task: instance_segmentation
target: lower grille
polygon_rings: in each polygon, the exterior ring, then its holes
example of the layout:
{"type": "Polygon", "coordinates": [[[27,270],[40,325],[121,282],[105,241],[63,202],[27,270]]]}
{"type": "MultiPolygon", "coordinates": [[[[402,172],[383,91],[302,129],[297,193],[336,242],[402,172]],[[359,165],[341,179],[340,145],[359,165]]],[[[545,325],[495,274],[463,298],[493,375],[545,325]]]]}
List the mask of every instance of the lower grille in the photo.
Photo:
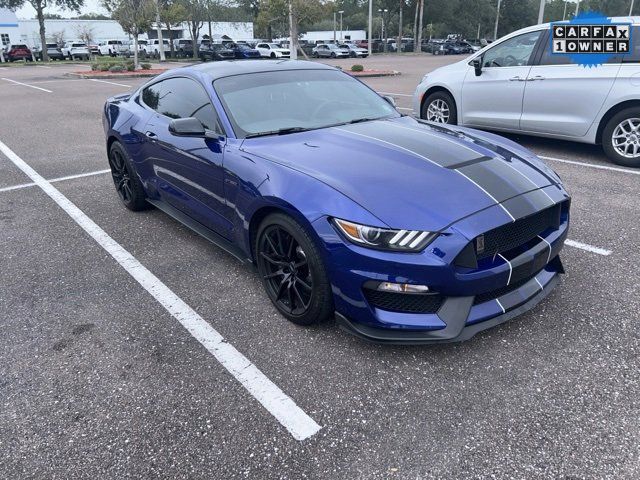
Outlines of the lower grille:
{"type": "Polygon", "coordinates": [[[501,287],[497,289],[481,294],[477,295],[474,300],[474,306],[500,297],[518,289],[527,283],[535,277],[534,275],[527,278],[510,284],[510,285],[501,287]]]}
{"type": "Polygon", "coordinates": [[[444,302],[444,296],[437,294],[417,294],[390,292],[380,291],[367,288],[363,289],[365,297],[370,304],[375,307],[384,310],[398,312],[432,314],[437,312],[444,302]]]}

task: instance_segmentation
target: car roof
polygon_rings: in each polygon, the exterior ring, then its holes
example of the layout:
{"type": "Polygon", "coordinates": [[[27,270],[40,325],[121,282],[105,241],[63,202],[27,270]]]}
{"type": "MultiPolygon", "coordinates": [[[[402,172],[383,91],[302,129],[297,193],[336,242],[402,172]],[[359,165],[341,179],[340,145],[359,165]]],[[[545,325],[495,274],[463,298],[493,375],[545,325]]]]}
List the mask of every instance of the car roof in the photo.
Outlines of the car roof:
{"type": "MultiPolygon", "coordinates": [[[[183,68],[184,69],[207,75],[213,80],[224,77],[243,74],[278,71],[312,70],[336,70],[331,66],[319,63],[299,60],[242,60],[238,61],[231,60],[227,61],[209,62],[183,68]]],[[[174,72],[178,73],[181,69],[175,69],[174,72]]]]}

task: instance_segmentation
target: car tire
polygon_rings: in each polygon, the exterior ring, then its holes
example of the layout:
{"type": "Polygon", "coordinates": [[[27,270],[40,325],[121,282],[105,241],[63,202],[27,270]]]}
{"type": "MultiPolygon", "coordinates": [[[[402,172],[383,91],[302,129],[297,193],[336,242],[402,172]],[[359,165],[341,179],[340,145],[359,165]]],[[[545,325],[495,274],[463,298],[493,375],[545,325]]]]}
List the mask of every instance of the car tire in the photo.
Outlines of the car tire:
{"type": "Polygon", "coordinates": [[[263,220],[257,232],[254,248],[257,266],[267,295],[281,314],[290,321],[296,324],[306,326],[321,322],[329,318],[334,311],[332,292],[326,269],[318,248],[307,230],[291,217],[279,212],[268,216],[263,220]]]}
{"type": "Polygon", "coordinates": [[[330,56],[332,58],[336,58],[336,56],[335,52],[332,52],[330,56]]]}
{"type": "Polygon", "coordinates": [[[444,123],[453,125],[457,125],[457,113],[455,101],[451,95],[443,91],[436,91],[428,96],[424,101],[421,108],[421,114],[420,118],[426,120],[433,121],[437,123],[444,123]],[[433,115],[429,112],[429,106],[433,104],[435,109],[440,109],[441,113],[442,114],[438,120],[433,119],[433,115]]]}
{"type": "Polygon", "coordinates": [[[619,165],[627,167],[640,167],[640,107],[631,107],[621,111],[612,117],[607,123],[603,131],[602,138],[602,144],[604,152],[610,160],[619,165]]]}
{"type": "Polygon", "coordinates": [[[276,57],[276,55],[273,51],[270,55],[270,56],[271,59],[275,59],[276,57]]]}
{"type": "Polygon", "coordinates": [[[122,203],[130,210],[135,211],[145,210],[150,206],[146,199],[144,188],[136,172],[126,151],[120,142],[116,141],[111,146],[109,150],[109,164],[111,171],[114,185],[122,203]]]}

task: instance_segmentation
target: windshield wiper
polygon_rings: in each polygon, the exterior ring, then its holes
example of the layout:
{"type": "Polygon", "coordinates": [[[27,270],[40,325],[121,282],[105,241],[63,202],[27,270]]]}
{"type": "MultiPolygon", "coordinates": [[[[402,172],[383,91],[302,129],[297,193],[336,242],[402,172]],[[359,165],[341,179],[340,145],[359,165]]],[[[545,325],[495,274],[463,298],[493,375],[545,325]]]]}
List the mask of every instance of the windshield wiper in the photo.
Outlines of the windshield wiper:
{"type": "Polygon", "coordinates": [[[345,125],[352,124],[367,122],[371,121],[380,120],[385,118],[387,117],[364,117],[366,118],[361,118],[355,119],[345,123],[345,125]]]}
{"type": "Polygon", "coordinates": [[[287,128],[283,128],[275,130],[263,132],[253,133],[246,135],[245,138],[251,138],[264,136],[277,135],[283,135],[300,132],[312,130],[311,128],[301,127],[289,127],[287,128]]]}

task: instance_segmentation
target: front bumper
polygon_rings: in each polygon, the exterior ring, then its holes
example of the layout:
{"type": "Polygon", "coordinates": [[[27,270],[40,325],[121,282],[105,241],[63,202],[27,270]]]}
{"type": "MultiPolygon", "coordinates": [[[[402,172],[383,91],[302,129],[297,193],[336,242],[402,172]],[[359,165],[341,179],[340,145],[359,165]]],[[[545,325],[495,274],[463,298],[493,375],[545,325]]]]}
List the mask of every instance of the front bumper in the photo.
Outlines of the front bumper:
{"type": "MultiPolygon", "coordinates": [[[[535,234],[525,242],[478,258],[476,265],[469,266],[462,259],[479,234],[489,241],[489,233],[511,225],[499,219],[500,207],[496,205],[457,222],[419,254],[407,254],[372,250],[350,244],[341,238],[324,216],[312,224],[326,246],[327,263],[333,291],[336,317],[342,327],[360,337],[382,343],[434,343],[466,340],[478,332],[508,320],[533,307],[551,292],[564,270],[559,256],[568,232],[569,222],[569,199],[564,191],[555,187],[543,189],[556,201],[554,207],[538,212],[542,215],[557,208],[558,218],[557,223],[535,234]],[[381,294],[374,289],[381,282],[403,283],[429,286],[432,294],[381,294]]],[[[534,217],[522,217],[523,222],[534,217]]],[[[538,228],[535,221],[532,228],[538,228]]]]}

